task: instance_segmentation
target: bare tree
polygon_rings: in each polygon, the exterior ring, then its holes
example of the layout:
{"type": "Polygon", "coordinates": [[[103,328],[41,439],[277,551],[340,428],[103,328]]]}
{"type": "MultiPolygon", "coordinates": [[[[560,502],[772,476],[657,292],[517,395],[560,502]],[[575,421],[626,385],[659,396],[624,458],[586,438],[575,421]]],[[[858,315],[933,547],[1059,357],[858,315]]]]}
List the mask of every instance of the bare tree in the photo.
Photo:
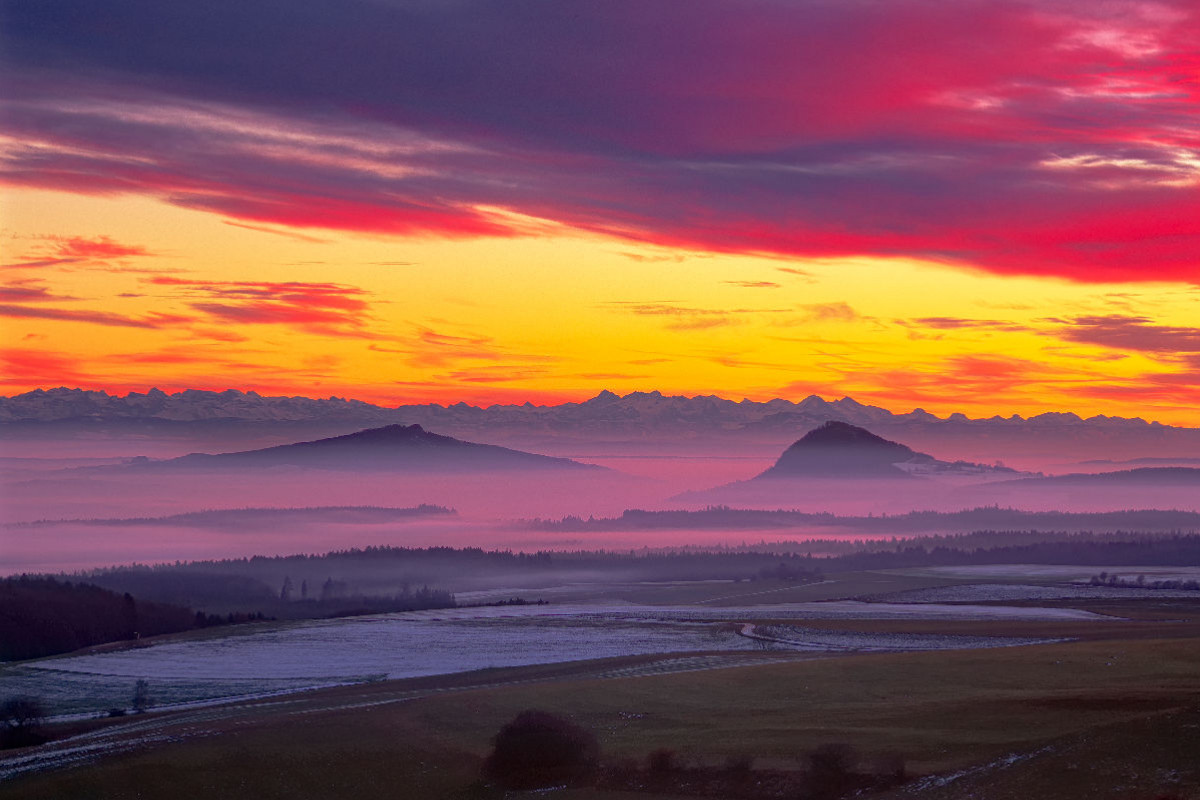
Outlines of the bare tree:
{"type": "Polygon", "coordinates": [[[41,743],[46,740],[39,730],[45,717],[45,711],[40,701],[33,697],[16,696],[9,698],[0,704],[0,723],[4,724],[0,732],[0,747],[22,747],[41,743]]]}
{"type": "Polygon", "coordinates": [[[145,679],[138,679],[135,684],[132,700],[132,704],[133,708],[136,713],[143,713],[149,708],[152,703],[149,691],[149,682],[145,679]]]}

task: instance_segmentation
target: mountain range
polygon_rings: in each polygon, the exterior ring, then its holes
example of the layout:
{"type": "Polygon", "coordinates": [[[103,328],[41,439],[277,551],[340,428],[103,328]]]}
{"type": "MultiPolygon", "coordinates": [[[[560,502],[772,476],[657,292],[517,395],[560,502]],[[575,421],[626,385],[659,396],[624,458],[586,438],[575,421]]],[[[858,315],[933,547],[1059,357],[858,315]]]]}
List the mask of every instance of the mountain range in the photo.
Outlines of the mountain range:
{"type": "Polygon", "coordinates": [[[813,394],[801,400],[734,401],[714,396],[667,396],[657,392],[635,392],[620,396],[606,390],[588,400],[551,405],[403,405],[391,408],[343,398],[269,397],[252,392],[188,390],[169,394],[155,389],[118,396],[99,391],[59,388],[0,398],[0,436],[33,438],[89,435],[171,437],[207,442],[260,444],[330,436],[392,424],[419,425],[454,437],[566,455],[609,445],[623,447],[623,452],[674,453],[703,449],[718,441],[724,452],[765,456],[822,423],[839,420],[921,448],[974,460],[1032,457],[1045,459],[1188,458],[1200,455],[1200,428],[1169,426],[1137,417],[1081,416],[1069,412],[970,418],[958,412],[942,418],[919,409],[899,414],[846,397],[829,401],[813,394]]]}
{"type": "Polygon", "coordinates": [[[586,401],[547,405],[535,404],[474,406],[461,402],[450,405],[427,404],[387,407],[336,397],[322,398],[264,396],[255,392],[191,390],[169,393],[156,389],[119,396],[100,391],[61,387],[0,398],[0,423],[85,421],[152,420],[167,422],[255,421],[272,422],[305,422],[446,423],[459,426],[485,420],[489,424],[539,421],[546,424],[605,425],[623,427],[665,427],[736,426],[753,430],[790,429],[803,420],[838,420],[858,425],[904,423],[1016,426],[1170,427],[1143,419],[1097,415],[1085,419],[1071,412],[1049,412],[1026,418],[1016,414],[972,419],[958,412],[942,419],[919,408],[900,414],[846,397],[830,401],[813,394],[797,402],[779,398],[767,401],[729,400],[713,395],[688,397],[664,395],[657,391],[634,392],[621,396],[606,390],[586,401]]]}

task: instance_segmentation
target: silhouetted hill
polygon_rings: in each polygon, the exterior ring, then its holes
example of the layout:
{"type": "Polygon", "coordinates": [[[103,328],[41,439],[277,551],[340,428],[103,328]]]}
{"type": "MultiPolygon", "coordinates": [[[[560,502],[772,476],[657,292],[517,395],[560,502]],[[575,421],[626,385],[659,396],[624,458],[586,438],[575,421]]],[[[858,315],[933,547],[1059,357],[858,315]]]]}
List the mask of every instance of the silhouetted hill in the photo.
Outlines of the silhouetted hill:
{"type": "Polygon", "coordinates": [[[761,479],[796,478],[800,477],[875,478],[908,478],[909,474],[895,465],[918,457],[932,461],[932,457],[917,453],[906,446],[882,438],[862,428],[840,421],[829,421],[811,431],[787,448],[774,465],[757,477],[761,479]]]}
{"type": "Polygon", "coordinates": [[[1023,474],[1002,465],[991,466],[965,461],[943,461],[845,422],[829,421],[812,429],[786,449],[773,466],[755,477],[704,490],[684,492],[668,499],[687,507],[721,505],[757,509],[780,508],[863,513],[870,509],[880,511],[936,507],[934,501],[947,495],[947,487],[996,482],[1023,474]]]}
{"type": "Polygon", "coordinates": [[[495,446],[464,441],[430,432],[416,424],[406,426],[396,424],[329,438],[246,451],[217,454],[193,454],[161,462],[143,462],[132,467],[229,469],[289,466],[329,469],[410,471],[571,470],[604,470],[592,465],[495,446]]]}

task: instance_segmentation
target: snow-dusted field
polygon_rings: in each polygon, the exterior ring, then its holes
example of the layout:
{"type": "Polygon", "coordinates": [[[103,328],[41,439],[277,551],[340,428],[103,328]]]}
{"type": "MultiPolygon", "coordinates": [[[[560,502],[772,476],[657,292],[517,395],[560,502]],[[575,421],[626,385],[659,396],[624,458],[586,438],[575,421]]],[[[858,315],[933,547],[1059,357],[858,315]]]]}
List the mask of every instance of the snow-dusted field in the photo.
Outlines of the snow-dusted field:
{"type": "Polygon", "coordinates": [[[753,643],[733,633],[700,623],[631,620],[619,616],[521,613],[527,609],[456,609],[440,613],[383,615],[280,625],[256,633],[190,641],[176,641],[115,652],[48,659],[0,671],[7,693],[38,695],[55,714],[91,712],[129,704],[136,679],[147,678],[156,706],[209,698],[263,694],[375,679],[425,676],[488,668],[662,652],[752,649],[753,643]]]}
{"type": "Polygon", "coordinates": [[[1029,638],[893,633],[867,633],[847,631],[833,631],[784,625],[750,625],[743,634],[791,649],[819,651],[841,650],[848,651],[906,651],[992,648],[1045,643],[1046,639],[1029,638]]]}
{"type": "MultiPolygon", "coordinates": [[[[764,605],[740,610],[742,618],[750,617],[765,618],[854,619],[1004,620],[1081,621],[1107,619],[1100,615],[1074,609],[926,603],[867,602],[854,600],[840,600],[780,605],[764,605]]],[[[714,614],[732,609],[713,609],[714,614]]]]}
{"type": "Polygon", "coordinates": [[[1200,591],[1147,589],[1094,586],[1083,584],[1039,585],[999,583],[985,583],[931,588],[913,590],[886,595],[887,602],[923,604],[927,603],[1019,601],[1034,600],[1109,599],[1176,598],[1192,598],[1200,600],[1200,591]]]}
{"type": "Polygon", "coordinates": [[[994,565],[973,565],[926,567],[893,570],[899,574],[985,581],[1019,581],[1023,579],[1041,581],[1085,582],[1101,572],[1118,575],[1129,580],[1134,580],[1139,575],[1144,575],[1148,581],[1159,580],[1200,580],[1200,566],[1114,566],[1058,565],[998,564],[994,565]]]}
{"type": "MultiPolygon", "coordinates": [[[[170,705],[223,697],[252,696],[377,679],[428,676],[481,669],[655,653],[747,650],[760,645],[729,626],[712,623],[758,619],[848,618],[1015,619],[1099,619],[1078,610],[959,605],[867,603],[840,601],[743,608],[661,607],[622,605],[464,608],[281,624],[214,638],[169,641],[121,651],[53,658],[0,669],[0,680],[9,694],[29,694],[42,698],[53,714],[95,713],[113,707],[128,706],[136,679],[147,679],[155,705],[170,705]]],[[[931,642],[898,640],[872,645],[877,649],[926,649],[931,642]]],[[[845,644],[830,641],[824,649],[842,650],[845,644]]]]}

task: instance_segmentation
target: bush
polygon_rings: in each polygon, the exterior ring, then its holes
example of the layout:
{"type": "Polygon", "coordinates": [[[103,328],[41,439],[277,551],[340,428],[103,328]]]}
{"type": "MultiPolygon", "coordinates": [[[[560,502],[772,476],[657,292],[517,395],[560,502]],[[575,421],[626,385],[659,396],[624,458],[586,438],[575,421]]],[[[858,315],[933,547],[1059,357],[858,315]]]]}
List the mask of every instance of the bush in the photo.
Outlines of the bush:
{"type": "Polygon", "coordinates": [[[724,770],[726,775],[731,779],[738,782],[746,782],[752,776],[755,758],[747,754],[735,754],[727,757],[724,770]]]}
{"type": "Polygon", "coordinates": [[[677,769],[677,754],[673,749],[667,748],[658,748],[650,753],[647,758],[647,767],[649,772],[653,774],[663,774],[672,772],[677,769]]]}
{"type": "Polygon", "coordinates": [[[816,798],[837,798],[848,792],[854,786],[857,777],[855,770],[857,755],[852,747],[846,744],[831,743],[819,746],[809,754],[806,780],[809,796],[816,798]]]}
{"type": "Polygon", "coordinates": [[[37,699],[29,697],[11,697],[0,704],[0,721],[4,725],[0,735],[0,747],[6,748],[30,746],[43,743],[47,739],[40,731],[45,715],[44,708],[37,699]]]}
{"type": "Polygon", "coordinates": [[[884,783],[899,784],[904,783],[908,778],[907,766],[904,757],[898,753],[885,753],[876,758],[874,772],[878,779],[884,783]]]}
{"type": "Polygon", "coordinates": [[[518,789],[532,789],[564,784],[578,784],[594,774],[599,756],[599,747],[593,734],[570,721],[544,711],[525,710],[501,729],[494,739],[494,750],[484,763],[484,775],[507,788],[518,789]]]}

